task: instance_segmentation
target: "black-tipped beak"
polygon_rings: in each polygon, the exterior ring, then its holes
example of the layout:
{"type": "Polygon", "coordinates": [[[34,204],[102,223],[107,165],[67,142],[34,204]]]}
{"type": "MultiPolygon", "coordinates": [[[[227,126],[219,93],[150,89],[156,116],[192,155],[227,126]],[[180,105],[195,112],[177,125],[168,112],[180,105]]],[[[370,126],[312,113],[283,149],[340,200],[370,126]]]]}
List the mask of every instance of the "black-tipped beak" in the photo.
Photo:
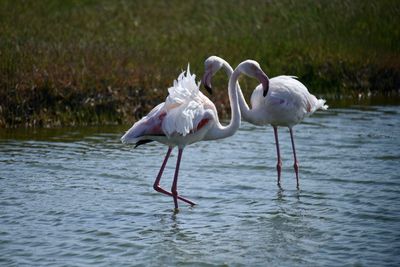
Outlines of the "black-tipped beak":
{"type": "Polygon", "coordinates": [[[265,97],[267,95],[269,88],[269,79],[267,75],[263,72],[262,73],[259,77],[258,77],[262,85],[263,89],[263,96],[265,97]]]}
{"type": "Polygon", "coordinates": [[[208,93],[209,92],[211,95],[212,93],[212,89],[211,85],[204,84],[204,86],[208,93]]]}
{"type": "Polygon", "coordinates": [[[264,83],[262,84],[263,88],[263,96],[265,97],[267,95],[269,88],[269,81],[268,83],[264,83]]]}
{"type": "Polygon", "coordinates": [[[211,81],[210,81],[211,79],[210,74],[206,73],[203,78],[201,82],[204,86],[204,87],[207,91],[208,93],[212,94],[212,90],[211,81]]]}

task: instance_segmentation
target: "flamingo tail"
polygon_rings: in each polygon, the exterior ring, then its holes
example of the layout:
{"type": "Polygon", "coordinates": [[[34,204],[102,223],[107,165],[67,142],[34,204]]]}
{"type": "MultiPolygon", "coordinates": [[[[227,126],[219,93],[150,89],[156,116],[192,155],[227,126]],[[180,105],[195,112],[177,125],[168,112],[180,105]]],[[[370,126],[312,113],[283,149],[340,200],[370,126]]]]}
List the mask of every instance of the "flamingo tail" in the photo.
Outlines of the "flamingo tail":
{"type": "Polygon", "coordinates": [[[310,115],[316,111],[319,110],[326,110],[328,109],[328,105],[325,105],[326,101],[327,100],[321,99],[317,99],[314,95],[310,95],[309,100],[309,106],[307,110],[308,111],[308,115],[310,115]]]}
{"type": "Polygon", "coordinates": [[[320,109],[323,110],[327,110],[329,106],[324,104],[326,103],[326,100],[322,99],[321,99],[317,99],[317,102],[315,108],[316,110],[320,109]]]}
{"type": "Polygon", "coordinates": [[[141,145],[143,145],[147,143],[153,142],[155,140],[145,139],[144,140],[140,140],[137,142],[135,144],[134,148],[136,148],[141,145]]]}
{"type": "Polygon", "coordinates": [[[147,144],[148,143],[154,141],[145,137],[146,128],[142,126],[144,126],[145,125],[138,123],[140,124],[136,124],[124,134],[121,138],[122,143],[126,144],[131,143],[135,144],[134,148],[136,148],[141,145],[147,144]]]}
{"type": "Polygon", "coordinates": [[[125,144],[131,143],[135,143],[136,144],[143,140],[141,140],[141,138],[144,134],[146,129],[144,126],[146,125],[140,121],[136,123],[121,137],[121,142],[125,144]]]}

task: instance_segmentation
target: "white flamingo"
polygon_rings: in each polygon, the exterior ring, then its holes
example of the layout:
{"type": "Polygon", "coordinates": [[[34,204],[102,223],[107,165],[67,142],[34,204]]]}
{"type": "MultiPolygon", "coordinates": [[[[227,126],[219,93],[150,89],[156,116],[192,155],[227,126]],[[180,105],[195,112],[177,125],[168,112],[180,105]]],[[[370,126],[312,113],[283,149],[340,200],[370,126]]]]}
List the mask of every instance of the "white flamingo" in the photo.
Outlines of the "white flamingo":
{"type": "Polygon", "coordinates": [[[195,75],[191,75],[188,67],[187,71],[182,73],[174,82],[173,86],[168,89],[169,94],[165,102],[158,105],[146,116],[137,122],[125,133],[121,139],[122,143],[135,143],[135,148],[140,145],[153,141],[157,141],[168,146],[168,150],[164,160],[154,183],[153,188],[157,191],[173,197],[176,211],[178,208],[178,199],[191,205],[195,205],[195,203],[179,195],[177,189],[179,168],[184,147],[190,144],[198,141],[219,139],[228,137],[233,135],[240,126],[240,111],[238,103],[238,95],[235,86],[241,73],[257,78],[267,89],[268,83],[268,79],[261,69],[258,63],[252,60],[248,60],[241,63],[231,75],[228,89],[232,116],[229,125],[225,126],[220,124],[216,108],[214,104],[203,94],[199,90],[199,83],[196,85],[195,75]],[[165,167],[171,152],[175,146],[178,146],[178,155],[174,177],[170,192],[160,187],[159,183],[165,167]]]}
{"type": "MultiPolygon", "coordinates": [[[[277,154],[277,173],[278,177],[277,182],[280,188],[280,183],[282,163],[280,153],[278,135],[278,126],[288,127],[290,133],[294,159],[294,168],[296,175],[297,188],[299,188],[299,164],[296,155],[293,133],[293,127],[300,122],[307,116],[309,116],[319,109],[326,110],[328,107],[323,99],[317,99],[314,95],[310,94],[306,87],[293,76],[286,76],[282,75],[270,79],[268,92],[264,91],[260,84],[256,87],[251,96],[251,110],[247,104],[239,85],[237,84],[239,100],[239,104],[243,120],[256,125],[266,125],[271,124],[274,130],[275,139],[277,154]]],[[[206,88],[211,88],[211,77],[222,67],[227,73],[228,77],[231,77],[233,71],[230,65],[224,59],[214,56],[210,56],[205,62],[205,73],[203,77],[203,83],[206,88]]]]}

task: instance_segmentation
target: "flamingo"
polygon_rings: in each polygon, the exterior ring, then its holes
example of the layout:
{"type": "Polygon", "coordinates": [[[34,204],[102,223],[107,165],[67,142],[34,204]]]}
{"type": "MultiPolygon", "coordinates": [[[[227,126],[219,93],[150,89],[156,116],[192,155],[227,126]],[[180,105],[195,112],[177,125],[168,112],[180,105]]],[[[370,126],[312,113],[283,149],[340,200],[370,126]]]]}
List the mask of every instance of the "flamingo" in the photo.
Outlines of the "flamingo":
{"type": "MultiPolygon", "coordinates": [[[[296,176],[297,189],[299,189],[299,163],[297,159],[294,140],[293,127],[301,122],[307,116],[309,116],[319,109],[326,110],[328,107],[323,99],[317,99],[314,95],[310,94],[307,88],[294,76],[289,76],[283,75],[269,79],[269,91],[263,90],[262,86],[258,85],[253,92],[251,96],[251,110],[246,102],[238,83],[237,86],[239,100],[239,104],[243,120],[256,125],[266,125],[271,124],[274,130],[275,141],[277,154],[277,184],[281,188],[281,175],[282,163],[279,146],[278,133],[278,126],[288,127],[290,132],[294,161],[294,168],[296,176]]],[[[222,67],[230,78],[233,72],[231,65],[218,56],[211,56],[205,62],[205,72],[202,81],[206,88],[211,88],[211,77],[222,67]]]]}
{"type": "Polygon", "coordinates": [[[229,124],[225,127],[220,123],[215,105],[203,93],[199,91],[200,82],[196,84],[195,75],[191,75],[189,65],[186,72],[182,72],[174,82],[172,87],[168,89],[169,94],[164,103],[161,103],[151,110],[149,114],[137,122],[122,136],[121,141],[124,143],[134,143],[136,147],[154,141],[167,145],[168,149],[163,162],[153,185],[154,190],[172,197],[174,201],[175,210],[178,210],[178,199],[193,206],[195,203],[179,195],[177,189],[179,168],[184,148],[188,145],[203,140],[214,140],[228,137],[233,135],[240,126],[241,118],[238,102],[238,94],[235,86],[241,73],[257,78],[261,83],[265,91],[268,90],[268,78],[262,70],[256,61],[248,60],[238,65],[230,77],[228,89],[232,116],[229,124]],[[170,192],[160,187],[159,183],[165,167],[172,150],[177,146],[178,148],[178,154],[172,186],[170,192]]]}

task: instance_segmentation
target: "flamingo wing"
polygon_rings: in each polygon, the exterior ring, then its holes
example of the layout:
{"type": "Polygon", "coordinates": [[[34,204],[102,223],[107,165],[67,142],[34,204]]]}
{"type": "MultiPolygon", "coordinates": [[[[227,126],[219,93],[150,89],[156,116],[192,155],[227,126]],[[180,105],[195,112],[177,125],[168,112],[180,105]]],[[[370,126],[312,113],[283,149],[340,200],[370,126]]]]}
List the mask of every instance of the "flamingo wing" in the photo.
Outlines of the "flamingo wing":
{"type": "Polygon", "coordinates": [[[188,69],[180,74],[177,80],[174,80],[173,86],[168,89],[169,94],[165,101],[157,106],[147,115],[133,125],[120,140],[124,143],[135,143],[139,145],[152,141],[152,136],[162,136],[169,138],[172,136],[185,136],[195,132],[207,124],[212,118],[213,112],[209,105],[213,106],[211,101],[199,91],[199,83],[196,83],[194,74],[190,74],[189,65],[188,69]]]}
{"type": "Polygon", "coordinates": [[[310,93],[304,84],[293,78],[298,78],[294,76],[278,76],[277,79],[282,84],[281,87],[286,87],[291,96],[287,96],[295,106],[294,108],[302,107],[304,112],[307,117],[312,114],[319,109],[325,110],[329,107],[325,103],[326,101],[322,99],[318,99],[310,93]]]}
{"type": "Polygon", "coordinates": [[[269,114],[275,114],[274,119],[275,123],[296,124],[302,120],[305,116],[309,116],[318,109],[326,109],[325,100],[317,99],[314,95],[310,94],[306,87],[292,76],[278,76],[270,79],[270,93],[267,97],[263,99],[265,108],[269,114]]]}
{"type": "Polygon", "coordinates": [[[271,93],[269,97],[265,98],[266,106],[270,105],[270,106],[281,109],[282,111],[287,110],[287,111],[292,110],[304,109],[304,113],[309,109],[308,107],[310,106],[308,97],[309,93],[306,87],[302,83],[295,79],[295,76],[291,76],[281,75],[283,76],[278,76],[271,79],[271,93]]]}
{"type": "MultiPolygon", "coordinates": [[[[143,139],[144,136],[160,136],[165,135],[162,129],[162,122],[166,115],[165,104],[164,102],[158,105],[150,111],[150,113],[137,122],[122,136],[121,141],[124,143],[136,143],[139,145],[148,142],[144,142],[143,139]]],[[[149,139],[144,139],[147,140],[149,139]]]]}
{"type": "Polygon", "coordinates": [[[279,86],[279,87],[275,84],[271,82],[269,92],[267,96],[263,98],[263,91],[261,85],[257,86],[253,92],[251,96],[251,107],[257,109],[261,108],[261,109],[265,108],[272,109],[289,110],[293,108],[292,94],[289,89],[284,86],[279,86]]]}

